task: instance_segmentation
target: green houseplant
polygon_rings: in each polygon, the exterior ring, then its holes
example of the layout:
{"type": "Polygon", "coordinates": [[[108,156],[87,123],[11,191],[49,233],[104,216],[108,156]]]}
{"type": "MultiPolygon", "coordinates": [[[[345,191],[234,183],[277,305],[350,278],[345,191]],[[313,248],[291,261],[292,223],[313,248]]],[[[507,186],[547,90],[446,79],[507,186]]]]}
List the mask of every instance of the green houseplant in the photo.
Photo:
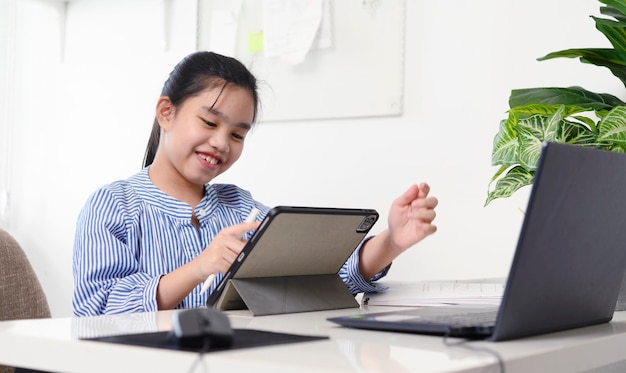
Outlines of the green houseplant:
{"type": "MultiPolygon", "coordinates": [[[[560,142],[605,149],[618,152],[626,152],[626,103],[611,94],[590,92],[581,87],[512,89],[509,99],[508,117],[502,121],[493,142],[492,165],[500,166],[490,181],[485,207],[495,199],[508,197],[524,186],[532,184],[543,141],[560,142]]],[[[600,11],[604,18],[591,16],[595,21],[596,27],[610,42],[613,48],[599,48],[569,49],[551,53],[537,60],[541,61],[556,58],[579,58],[580,62],[607,68],[626,86],[626,0],[598,0],[605,5],[600,7],[600,11]]]]}

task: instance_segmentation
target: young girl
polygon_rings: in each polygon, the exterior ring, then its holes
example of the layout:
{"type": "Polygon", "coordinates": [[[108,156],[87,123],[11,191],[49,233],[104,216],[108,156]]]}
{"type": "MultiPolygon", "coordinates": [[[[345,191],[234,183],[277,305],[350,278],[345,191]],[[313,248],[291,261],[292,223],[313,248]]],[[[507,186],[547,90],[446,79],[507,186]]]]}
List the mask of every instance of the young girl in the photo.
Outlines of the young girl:
{"type": "MultiPolygon", "coordinates": [[[[217,176],[223,173],[239,159],[248,133],[255,122],[259,101],[255,77],[238,60],[209,52],[198,52],[185,57],[172,71],[156,104],[156,115],[146,153],[143,169],[129,178],[101,187],[91,195],[78,218],[73,257],[74,288],[73,307],[76,316],[129,312],[140,312],[204,306],[209,295],[269,210],[266,206],[253,199],[250,193],[234,185],[209,183],[217,176]],[[218,275],[207,293],[201,293],[202,283],[211,274],[218,275]],[[248,223],[243,221],[254,206],[261,211],[256,222],[248,223]]],[[[388,219],[388,228],[376,236],[365,239],[338,273],[353,294],[378,290],[372,282],[385,275],[393,259],[410,247],[436,231],[433,221],[437,199],[429,195],[428,184],[413,185],[392,203],[388,219]]]]}

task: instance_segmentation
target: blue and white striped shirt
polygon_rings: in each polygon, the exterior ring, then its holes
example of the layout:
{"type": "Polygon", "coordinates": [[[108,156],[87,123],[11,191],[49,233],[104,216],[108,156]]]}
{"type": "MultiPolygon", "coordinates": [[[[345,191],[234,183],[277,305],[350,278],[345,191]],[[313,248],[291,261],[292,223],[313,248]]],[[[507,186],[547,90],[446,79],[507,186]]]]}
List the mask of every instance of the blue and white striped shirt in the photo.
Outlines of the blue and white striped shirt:
{"type": "MultiPolygon", "coordinates": [[[[156,292],[160,277],[189,262],[205,249],[214,237],[224,228],[244,221],[253,206],[261,210],[257,220],[262,220],[270,208],[254,200],[249,192],[228,184],[205,184],[205,195],[194,211],[200,223],[198,228],[191,221],[192,207],[162,192],[149,179],[147,167],[139,172],[126,180],[114,182],[99,189],[91,195],[78,218],[73,255],[74,293],[73,302],[74,315],[81,316],[130,312],[148,312],[157,310],[156,292]]],[[[358,269],[359,246],[339,271],[339,275],[352,293],[380,291],[371,283],[387,274],[388,266],[368,282],[363,278],[358,269]]],[[[223,276],[219,274],[208,292],[200,295],[200,283],[176,308],[191,308],[204,306],[210,294],[223,276]]]]}

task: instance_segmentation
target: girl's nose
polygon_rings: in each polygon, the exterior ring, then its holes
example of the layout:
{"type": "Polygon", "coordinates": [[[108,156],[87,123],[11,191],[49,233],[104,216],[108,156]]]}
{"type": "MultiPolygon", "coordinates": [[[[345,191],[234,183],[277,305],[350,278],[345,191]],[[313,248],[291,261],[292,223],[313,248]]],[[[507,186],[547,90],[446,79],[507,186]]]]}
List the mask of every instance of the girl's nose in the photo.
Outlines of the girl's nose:
{"type": "Polygon", "coordinates": [[[223,133],[219,131],[215,131],[209,139],[209,144],[213,147],[219,151],[224,152],[228,151],[229,149],[228,134],[223,133]]]}

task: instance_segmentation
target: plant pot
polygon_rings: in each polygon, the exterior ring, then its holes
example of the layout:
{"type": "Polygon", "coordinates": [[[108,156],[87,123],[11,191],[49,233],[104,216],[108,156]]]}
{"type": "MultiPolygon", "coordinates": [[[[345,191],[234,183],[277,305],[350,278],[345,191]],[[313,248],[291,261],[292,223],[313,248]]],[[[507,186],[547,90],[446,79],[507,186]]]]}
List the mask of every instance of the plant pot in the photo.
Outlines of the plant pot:
{"type": "Polygon", "coordinates": [[[622,280],[622,283],[619,294],[615,309],[615,311],[622,311],[626,310],[626,272],[622,280]]]}

